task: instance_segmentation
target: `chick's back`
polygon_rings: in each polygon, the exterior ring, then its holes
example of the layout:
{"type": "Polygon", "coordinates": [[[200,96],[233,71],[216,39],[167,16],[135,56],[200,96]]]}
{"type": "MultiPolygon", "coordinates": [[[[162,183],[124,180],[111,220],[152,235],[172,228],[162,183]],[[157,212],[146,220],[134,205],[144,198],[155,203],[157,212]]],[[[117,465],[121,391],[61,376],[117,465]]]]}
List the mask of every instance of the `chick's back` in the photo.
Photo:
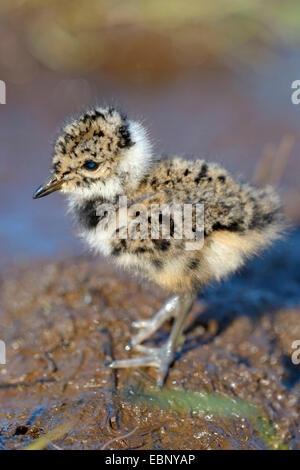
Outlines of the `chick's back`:
{"type": "MultiPolygon", "coordinates": [[[[147,237],[132,239],[132,233],[136,231],[136,220],[129,221],[127,239],[113,241],[112,253],[118,263],[135,271],[173,292],[182,292],[199,290],[209,282],[222,279],[240,267],[246,259],[257,253],[280,235],[283,225],[279,199],[271,188],[257,188],[235,181],[225,169],[214,163],[209,163],[202,160],[186,160],[179,158],[164,158],[155,162],[137,190],[129,194],[129,206],[136,207],[141,204],[146,208],[149,215],[147,219],[148,226],[147,237]],[[187,241],[184,231],[179,239],[174,226],[174,218],[170,212],[170,218],[159,217],[160,225],[169,224],[169,228],[165,232],[161,229],[155,240],[151,234],[151,211],[154,207],[166,205],[170,207],[175,205],[182,206],[201,204],[204,210],[203,231],[203,245],[195,245],[195,249],[187,249],[187,241]],[[170,233],[167,239],[163,237],[163,233],[170,233]]],[[[193,212],[192,229],[196,236],[197,230],[195,212],[193,212]]]]}

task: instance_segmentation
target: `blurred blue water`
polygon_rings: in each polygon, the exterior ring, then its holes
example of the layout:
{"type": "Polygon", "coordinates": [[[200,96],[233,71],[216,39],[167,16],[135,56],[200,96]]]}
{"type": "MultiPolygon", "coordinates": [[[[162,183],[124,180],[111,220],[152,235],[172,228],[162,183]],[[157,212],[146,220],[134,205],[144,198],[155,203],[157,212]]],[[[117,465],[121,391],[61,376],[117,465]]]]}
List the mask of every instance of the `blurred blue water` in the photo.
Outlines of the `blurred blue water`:
{"type": "Polygon", "coordinates": [[[291,82],[299,78],[299,53],[286,53],[286,57],[253,70],[194,75],[175,78],[167,84],[150,89],[125,86],[120,82],[113,82],[102,76],[80,79],[73,77],[62,78],[58,74],[42,71],[33,82],[20,85],[7,83],[7,104],[0,107],[0,235],[2,259],[26,259],[36,256],[54,256],[60,252],[80,253],[84,248],[74,236],[70,223],[65,214],[65,206],[61,195],[55,194],[41,200],[32,201],[32,192],[49,174],[52,145],[51,141],[61,120],[79,108],[97,102],[113,102],[119,104],[133,118],[143,118],[146,125],[150,130],[157,151],[173,154],[184,154],[190,157],[196,156],[218,161],[236,173],[250,179],[266,143],[271,142],[278,145],[284,135],[290,134],[296,137],[295,147],[282,183],[284,188],[299,187],[300,158],[299,127],[300,108],[291,103],[291,82]]]}

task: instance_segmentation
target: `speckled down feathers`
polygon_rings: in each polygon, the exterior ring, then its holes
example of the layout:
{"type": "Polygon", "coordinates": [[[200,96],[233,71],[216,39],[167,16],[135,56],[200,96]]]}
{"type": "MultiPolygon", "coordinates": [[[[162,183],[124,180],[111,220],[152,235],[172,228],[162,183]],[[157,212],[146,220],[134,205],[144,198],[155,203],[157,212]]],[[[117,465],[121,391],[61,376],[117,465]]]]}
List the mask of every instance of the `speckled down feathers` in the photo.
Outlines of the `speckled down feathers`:
{"type": "MultiPolygon", "coordinates": [[[[199,250],[185,250],[186,238],[175,239],[172,229],[172,214],[171,221],[170,239],[164,239],[160,236],[158,240],[149,239],[133,240],[115,240],[111,242],[112,249],[111,253],[118,263],[158,283],[170,291],[179,292],[190,290],[199,290],[209,282],[222,279],[240,267],[248,257],[257,253],[279,235],[281,224],[280,203],[271,188],[259,189],[238,183],[220,166],[200,160],[192,161],[178,158],[172,159],[166,158],[156,163],[137,189],[129,196],[132,207],[136,208],[136,203],[145,205],[150,213],[152,204],[163,205],[204,204],[204,246],[199,250]]],[[[196,231],[195,219],[193,218],[193,230],[196,231]]],[[[149,220],[149,233],[152,220],[149,220]]]]}
{"type": "MultiPolygon", "coordinates": [[[[65,178],[64,192],[69,193],[70,209],[79,224],[82,236],[94,250],[108,256],[118,264],[142,277],[155,282],[167,290],[175,292],[197,291],[213,280],[219,280],[238,269],[246,259],[259,252],[280,235],[282,227],[282,219],[279,200],[271,188],[256,188],[236,181],[225,169],[214,163],[209,163],[202,160],[185,160],[181,158],[162,158],[153,156],[148,137],[141,125],[131,121],[112,108],[104,109],[99,108],[84,115],[66,127],[56,143],[53,169],[58,178],[65,178]],[[153,204],[167,205],[204,204],[204,246],[199,250],[189,251],[185,249],[185,238],[177,240],[172,231],[172,220],[169,239],[130,239],[122,239],[114,237],[103,239],[103,230],[97,211],[98,205],[107,202],[118,208],[118,196],[126,196],[130,208],[142,203],[150,212],[153,204]],[[87,158],[100,162],[99,169],[91,175],[81,167],[87,158]]],[[[128,224],[128,234],[136,225],[136,213],[128,224]]],[[[148,222],[150,232],[151,220],[150,216],[148,222]]]]}

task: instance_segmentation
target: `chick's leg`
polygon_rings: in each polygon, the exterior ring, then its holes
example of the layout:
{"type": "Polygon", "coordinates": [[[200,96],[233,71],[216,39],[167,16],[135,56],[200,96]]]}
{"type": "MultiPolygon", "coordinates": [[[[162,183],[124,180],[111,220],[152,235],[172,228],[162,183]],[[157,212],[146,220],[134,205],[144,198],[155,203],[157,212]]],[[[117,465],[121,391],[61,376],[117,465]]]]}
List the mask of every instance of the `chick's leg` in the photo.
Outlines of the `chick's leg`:
{"type": "Polygon", "coordinates": [[[171,296],[162,307],[156,314],[152,319],[133,322],[132,326],[137,329],[140,329],[139,333],[132,338],[129,345],[125,348],[128,350],[134,348],[138,349],[138,346],[145,340],[149,338],[152,334],[158,330],[163,323],[171,318],[176,316],[178,310],[179,304],[179,296],[171,296]]]}
{"type": "Polygon", "coordinates": [[[163,347],[163,352],[160,363],[158,372],[157,381],[158,386],[162,386],[168,374],[169,368],[175,357],[175,353],[176,353],[184,326],[184,323],[187,316],[191,309],[195,299],[195,296],[190,294],[185,294],[180,297],[179,308],[177,315],[174,321],[170,335],[166,343],[163,347]]]}
{"type": "MultiPolygon", "coordinates": [[[[115,361],[110,364],[110,367],[115,368],[131,368],[152,366],[158,368],[158,373],[157,382],[158,386],[162,386],[168,373],[169,368],[174,359],[175,355],[184,325],[184,321],[192,306],[195,296],[189,294],[185,294],[180,296],[176,297],[176,307],[174,311],[176,315],[173,324],[170,336],[164,345],[160,348],[147,348],[138,344],[144,340],[139,337],[139,342],[135,342],[136,349],[149,353],[144,356],[123,360],[115,361]]],[[[157,325],[159,325],[164,321],[163,316],[162,309],[158,312],[157,325]]],[[[144,336],[144,339],[150,335],[155,329],[149,329],[147,336],[144,336]]]]}

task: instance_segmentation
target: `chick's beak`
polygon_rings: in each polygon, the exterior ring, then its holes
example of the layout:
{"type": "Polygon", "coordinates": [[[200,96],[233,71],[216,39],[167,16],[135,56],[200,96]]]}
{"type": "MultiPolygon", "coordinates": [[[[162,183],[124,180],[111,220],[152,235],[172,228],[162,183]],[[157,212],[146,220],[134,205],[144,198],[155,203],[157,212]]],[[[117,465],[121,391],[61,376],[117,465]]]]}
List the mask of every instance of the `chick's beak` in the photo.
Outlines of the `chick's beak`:
{"type": "Polygon", "coordinates": [[[62,186],[63,182],[62,180],[58,180],[55,176],[52,176],[47,182],[37,188],[33,195],[33,199],[35,199],[43,197],[48,195],[55,191],[59,190],[62,186]]]}

